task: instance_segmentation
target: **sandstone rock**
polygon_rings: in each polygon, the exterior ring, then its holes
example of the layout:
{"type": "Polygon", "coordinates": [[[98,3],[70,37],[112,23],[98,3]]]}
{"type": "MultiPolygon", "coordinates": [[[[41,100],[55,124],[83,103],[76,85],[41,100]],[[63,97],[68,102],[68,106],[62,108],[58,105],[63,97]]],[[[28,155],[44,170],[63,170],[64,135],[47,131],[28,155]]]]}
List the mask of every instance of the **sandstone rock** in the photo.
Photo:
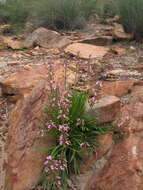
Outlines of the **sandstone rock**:
{"type": "Polygon", "coordinates": [[[133,86],[135,81],[131,80],[126,80],[128,81],[103,81],[102,83],[101,96],[108,96],[108,95],[120,97],[126,94],[131,90],[133,86]]]}
{"type": "MultiPolygon", "coordinates": [[[[54,139],[50,135],[45,139],[38,137],[37,133],[39,122],[38,118],[39,118],[42,112],[42,108],[46,105],[48,100],[48,96],[47,92],[49,89],[49,83],[47,77],[47,72],[46,65],[38,65],[40,66],[27,67],[11,76],[7,81],[8,88],[12,89],[12,94],[14,89],[16,89],[18,93],[23,96],[17,100],[15,107],[10,114],[8,122],[9,124],[8,138],[6,143],[8,160],[6,164],[6,171],[5,190],[29,190],[33,188],[37,183],[39,179],[41,171],[46,154],[45,151],[41,153],[37,152],[38,149],[50,145],[54,144],[54,139]]],[[[56,83],[60,84],[61,92],[64,88],[64,80],[63,65],[58,64],[53,67],[55,72],[53,76],[56,83]]]]}
{"type": "Polygon", "coordinates": [[[114,23],[113,36],[118,39],[132,39],[133,37],[133,35],[128,33],[125,33],[124,29],[122,25],[117,23],[114,23]]]}
{"type": "Polygon", "coordinates": [[[10,125],[8,133],[7,144],[6,142],[8,160],[6,164],[6,173],[5,186],[5,190],[29,190],[35,186],[39,179],[43,162],[46,156],[46,152],[37,152],[38,149],[44,147],[48,145],[52,145],[54,141],[50,136],[46,139],[41,138],[37,136],[37,132],[38,122],[37,118],[40,117],[41,112],[42,108],[46,103],[47,99],[46,85],[44,81],[42,81],[35,87],[27,97],[17,102],[16,106],[12,112],[9,117],[9,125],[10,125]]]}
{"type": "Polygon", "coordinates": [[[3,38],[4,42],[8,48],[15,49],[13,50],[18,49],[25,47],[23,45],[23,42],[22,41],[17,39],[17,38],[9,36],[0,36],[3,38]]]}
{"type": "Polygon", "coordinates": [[[87,111],[86,109],[87,114],[88,114],[93,117],[96,118],[99,123],[103,123],[110,122],[114,121],[117,115],[120,110],[120,99],[114,96],[106,96],[102,98],[95,102],[93,106],[91,107],[87,106],[87,111]]]}
{"type": "Polygon", "coordinates": [[[122,122],[120,129],[128,134],[120,142],[116,143],[112,151],[112,152],[103,168],[99,171],[94,173],[90,179],[84,190],[120,190],[124,189],[129,190],[142,190],[143,178],[142,180],[143,172],[143,153],[142,149],[143,145],[143,104],[140,99],[142,92],[142,86],[135,86],[131,95],[131,103],[124,106],[121,110],[121,115],[120,119],[122,122]],[[125,121],[125,119],[128,115],[128,122],[125,121]]]}
{"type": "Polygon", "coordinates": [[[143,84],[142,82],[142,86],[135,86],[132,91],[131,98],[132,103],[142,102],[143,104],[143,94],[142,96],[143,88],[143,84]]]}
{"type": "Polygon", "coordinates": [[[80,172],[83,173],[87,172],[90,168],[90,167],[94,165],[95,162],[103,156],[109,151],[113,144],[112,134],[110,133],[108,134],[106,134],[98,137],[97,140],[98,141],[100,145],[97,147],[95,147],[96,152],[94,153],[88,152],[85,150],[81,156],[82,157],[82,161],[79,166],[80,168],[80,172]]]}
{"type": "Polygon", "coordinates": [[[78,57],[87,59],[91,58],[94,58],[106,56],[104,55],[108,52],[109,48],[107,47],[101,46],[97,46],[84,43],[74,43],[70,45],[65,48],[65,52],[71,53],[72,54],[76,56],[80,56],[78,57]]]}
{"type": "Polygon", "coordinates": [[[105,166],[97,175],[93,176],[90,180],[90,184],[87,185],[85,189],[86,190],[120,190],[124,189],[129,190],[142,190],[142,173],[143,169],[142,158],[143,157],[142,150],[143,142],[142,138],[143,134],[142,132],[141,134],[131,135],[126,139],[122,142],[116,145],[108,161],[105,166]]]}
{"type": "Polygon", "coordinates": [[[111,45],[113,42],[113,37],[111,36],[103,36],[99,37],[94,37],[86,38],[82,40],[79,40],[78,43],[85,43],[94,45],[98,46],[102,46],[111,45]]]}
{"type": "Polygon", "coordinates": [[[40,46],[44,48],[62,48],[71,43],[71,42],[67,37],[61,36],[58,32],[46,29],[46,28],[41,27],[33,31],[30,35],[31,36],[28,36],[24,43],[24,47],[31,48],[36,46],[40,46]]]}
{"type": "MultiPolygon", "coordinates": [[[[0,86],[2,87],[2,94],[8,96],[10,101],[16,101],[21,98],[24,97],[25,97],[30,93],[33,88],[40,80],[44,80],[44,81],[48,80],[47,75],[49,71],[48,70],[46,65],[37,65],[33,66],[27,66],[21,70],[13,74],[9,77],[6,79],[0,82],[0,86]]],[[[59,62],[61,61],[56,61],[52,64],[56,65],[53,67],[53,71],[55,78],[55,82],[57,82],[62,84],[65,82],[63,81],[64,75],[64,66],[59,62]],[[58,74],[58,80],[56,77],[58,74]]],[[[74,81],[72,80],[74,77],[74,72],[71,72],[67,71],[68,76],[67,77],[67,82],[71,83],[74,81]]]]}

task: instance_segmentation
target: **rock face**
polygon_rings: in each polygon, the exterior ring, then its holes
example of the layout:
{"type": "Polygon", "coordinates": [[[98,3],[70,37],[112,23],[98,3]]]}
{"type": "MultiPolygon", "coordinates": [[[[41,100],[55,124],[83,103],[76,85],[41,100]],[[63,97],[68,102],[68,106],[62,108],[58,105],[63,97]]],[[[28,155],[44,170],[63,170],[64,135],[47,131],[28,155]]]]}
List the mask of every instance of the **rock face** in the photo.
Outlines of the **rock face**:
{"type": "Polygon", "coordinates": [[[106,96],[108,95],[120,97],[127,94],[132,88],[134,84],[134,81],[132,80],[128,80],[126,81],[105,81],[101,84],[103,85],[102,87],[101,94],[102,96],[106,96]]]}
{"type": "Polygon", "coordinates": [[[40,113],[43,105],[46,103],[47,97],[45,87],[45,83],[39,83],[39,85],[34,88],[29,96],[17,102],[17,104],[15,108],[10,115],[9,119],[9,123],[10,127],[8,133],[7,149],[8,161],[6,165],[6,169],[5,190],[27,190],[32,188],[37,182],[39,178],[43,162],[46,155],[46,152],[41,153],[37,152],[38,148],[44,147],[48,145],[52,144],[50,138],[44,141],[44,140],[37,137],[37,125],[38,127],[37,117],[40,117],[40,113]]]}
{"type": "Polygon", "coordinates": [[[103,157],[111,148],[114,142],[113,143],[112,133],[108,133],[104,135],[98,137],[98,139],[97,139],[100,144],[100,146],[99,147],[95,147],[96,151],[95,153],[91,153],[90,151],[90,153],[86,151],[85,150],[84,155],[81,155],[83,160],[81,164],[80,162],[80,172],[83,173],[84,173],[90,169],[90,167],[92,167],[96,161],[103,157]]]}
{"type": "MultiPolygon", "coordinates": [[[[8,87],[12,89],[14,94],[15,91],[21,93],[22,95],[17,101],[15,107],[10,114],[8,122],[9,124],[8,139],[7,137],[6,147],[8,160],[6,164],[6,171],[5,190],[29,190],[33,188],[37,183],[40,176],[41,171],[45,157],[47,153],[43,152],[37,152],[37,149],[51,145],[54,143],[54,139],[50,136],[45,139],[38,137],[37,133],[39,122],[37,118],[39,118],[41,114],[43,106],[45,106],[48,100],[47,90],[49,89],[49,84],[47,81],[47,70],[45,70],[45,66],[41,66],[29,67],[29,71],[24,69],[13,75],[7,80],[8,87]],[[21,78],[18,77],[21,76],[21,78]]],[[[56,65],[58,66],[54,66],[54,76],[55,82],[58,82],[61,86],[62,90],[64,86],[64,75],[60,71],[60,65],[56,65]]]]}
{"type": "Polygon", "coordinates": [[[95,103],[92,107],[93,108],[91,108],[87,106],[87,111],[86,109],[87,114],[88,114],[94,118],[96,118],[98,122],[98,123],[102,123],[111,122],[115,120],[118,112],[120,111],[120,99],[114,96],[106,96],[102,98],[95,103]]]}
{"type": "Polygon", "coordinates": [[[143,145],[143,105],[142,98],[143,86],[135,86],[132,91],[130,98],[130,103],[124,106],[121,111],[121,116],[118,122],[120,123],[120,128],[126,135],[120,142],[116,143],[104,167],[99,171],[94,173],[89,181],[90,181],[83,190],[120,190],[124,189],[129,190],[143,190],[143,153],[142,149],[143,145]]]}
{"type": "MultiPolygon", "coordinates": [[[[8,96],[10,101],[17,101],[17,100],[27,96],[31,91],[36,84],[41,80],[48,80],[48,72],[49,72],[46,65],[36,65],[34,66],[28,66],[17,72],[13,74],[6,79],[0,82],[0,85],[2,89],[2,94],[8,96]]],[[[64,68],[61,64],[60,62],[54,62],[55,66],[53,67],[53,71],[55,78],[56,82],[60,81],[61,82],[64,77],[64,68]],[[58,79],[57,80],[56,75],[58,75],[58,79]]],[[[72,76],[72,72],[70,76],[71,78],[72,76]]]]}
{"type": "Polygon", "coordinates": [[[24,47],[31,48],[35,46],[40,46],[46,48],[62,48],[71,43],[71,41],[65,37],[60,35],[58,32],[46,29],[46,28],[41,27],[33,31],[30,35],[31,36],[28,36],[24,43],[24,47]]]}
{"type": "Polygon", "coordinates": [[[97,46],[89,44],[83,43],[74,43],[70,45],[65,48],[65,52],[68,52],[72,54],[80,57],[81,58],[90,59],[88,58],[93,58],[102,57],[108,52],[109,48],[107,47],[101,46],[97,46]]]}

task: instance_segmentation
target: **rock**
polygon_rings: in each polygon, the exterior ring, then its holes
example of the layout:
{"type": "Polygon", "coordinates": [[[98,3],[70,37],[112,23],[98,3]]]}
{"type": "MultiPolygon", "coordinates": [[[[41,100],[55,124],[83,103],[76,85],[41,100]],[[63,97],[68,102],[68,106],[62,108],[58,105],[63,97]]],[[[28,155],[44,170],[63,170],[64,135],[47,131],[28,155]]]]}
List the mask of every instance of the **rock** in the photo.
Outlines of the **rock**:
{"type": "Polygon", "coordinates": [[[117,23],[114,23],[114,25],[113,34],[114,38],[119,39],[132,39],[133,37],[133,35],[128,33],[125,33],[124,29],[122,25],[117,23]]]}
{"type": "Polygon", "coordinates": [[[134,80],[127,80],[125,81],[103,81],[102,84],[101,94],[102,98],[104,96],[108,96],[108,95],[120,97],[127,94],[132,88],[135,82],[134,80]]]}
{"type": "Polygon", "coordinates": [[[77,41],[79,42],[77,43],[85,43],[94,45],[101,46],[111,45],[113,42],[113,37],[111,36],[103,36],[99,37],[92,37],[77,41]]]}
{"type": "Polygon", "coordinates": [[[113,140],[112,135],[111,133],[107,134],[106,134],[98,137],[97,140],[98,141],[100,145],[95,147],[96,152],[94,153],[88,152],[86,149],[81,156],[82,160],[82,161],[79,166],[80,168],[80,172],[83,173],[87,172],[90,168],[90,167],[94,165],[94,163],[107,153],[111,148],[113,144],[113,140]]]}
{"type": "Polygon", "coordinates": [[[103,77],[104,77],[109,80],[116,79],[120,79],[124,80],[131,79],[138,79],[142,78],[141,72],[140,74],[138,71],[134,70],[130,70],[126,71],[128,70],[119,69],[115,69],[113,70],[107,71],[104,75],[103,73],[103,77]]]}
{"type": "Polygon", "coordinates": [[[116,190],[120,190],[124,189],[129,190],[142,190],[142,173],[143,169],[142,158],[143,156],[142,151],[143,141],[142,139],[143,133],[139,134],[133,135],[131,135],[126,139],[120,143],[115,146],[109,159],[104,167],[97,175],[93,176],[92,177],[89,181],[91,182],[86,186],[85,190],[116,190]]]}
{"type": "Polygon", "coordinates": [[[18,49],[19,49],[23,48],[23,44],[22,40],[19,40],[15,37],[7,36],[3,36],[1,35],[0,37],[3,41],[6,47],[8,48],[15,49],[13,50],[18,49]]]}
{"type": "MultiPolygon", "coordinates": [[[[6,79],[2,80],[0,83],[0,85],[2,89],[2,94],[8,97],[10,101],[16,101],[23,97],[25,97],[30,93],[33,88],[40,80],[45,80],[46,82],[47,78],[48,70],[46,65],[34,65],[32,66],[27,66],[21,70],[13,74],[6,79]]],[[[55,79],[55,82],[58,82],[62,84],[65,82],[63,82],[64,74],[64,66],[58,61],[56,61],[52,64],[56,65],[53,67],[54,71],[54,76],[59,75],[58,79],[59,80],[55,79]]],[[[70,83],[74,82],[73,79],[75,77],[74,72],[69,72],[69,69],[67,72],[68,76],[67,77],[67,83],[70,83]]]]}
{"type": "Polygon", "coordinates": [[[29,190],[33,188],[37,183],[40,177],[41,171],[46,154],[46,152],[37,152],[38,149],[48,146],[53,144],[54,140],[50,136],[46,139],[41,138],[37,136],[38,125],[39,125],[37,118],[40,117],[43,106],[46,105],[47,99],[46,83],[43,81],[36,85],[35,87],[27,97],[18,101],[14,109],[9,117],[9,125],[10,125],[6,144],[7,150],[6,148],[8,160],[6,164],[6,173],[5,186],[5,190],[29,190]]]}
{"type": "Polygon", "coordinates": [[[129,70],[127,69],[131,69],[134,70],[132,69],[137,70],[141,70],[139,71],[143,70],[143,64],[139,64],[141,65],[136,65],[128,66],[124,66],[124,69],[129,70]]]}
{"type": "Polygon", "coordinates": [[[84,190],[120,190],[124,189],[129,190],[142,190],[143,178],[142,180],[143,172],[143,153],[142,149],[143,145],[143,104],[141,99],[143,86],[138,86],[138,85],[133,88],[131,96],[131,103],[124,106],[121,110],[121,116],[118,121],[122,121],[122,125],[120,125],[120,129],[125,133],[123,134],[128,134],[114,146],[112,152],[103,168],[99,171],[94,173],[87,184],[84,190]],[[127,119],[128,116],[128,122],[125,118],[127,119]]]}
{"type": "Polygon", "coordinates": [[[134,87],[132,91],[131,98],[132,103],[142,102],[143,104],[143,94],[142,96],[143,88],[143,84],[142,82],[142,86],[138,86],[140,85],[134,87]]]}
{"type": "Polygon", "coordinates": [[[32,32],[26,39],[24,43],[24,47],[31,48],[37,46],[39,46],[45,48],[62,48],[66,46],[72,42],[64,36],[61,36],[58,32],[46,29],[46,28],[41,27],[37,29],[32,32]]]}
{"type": "Polygon", "coordinates": [[[97,46],[84,43],[74,43],[70,45],[65,48],[65,52],[71,53],[72,54],[76,56],[80,56],[78,57],[88,59],[91,58],[96,58],[106,56],[104,55],[108,52],[109,48],[107,47],[101,46],[97,46]]]}
{"type": "Polygon", "coordinates": [[[91,107],[87,106],[86,111],[86,113],[94,118],[96,118],[98,122],[98,123],[102,123],[111,122],[115,120],[117,115],[120,110],[120,99],[115,96],[106,96],[102,98],[95,102],[93,106],[91,107]]]}
{"type": "MultiPolygon", "coordinates": [[[[55,139],[53,139],[50,135],[45,138],[41,138],[37,135],[39,122],[38,118],[40,117],[43,109],[42,108],[47,104],[48,98],[49,82],[48,82],[46,65],[38,65],[40,66],[27,67],[16,73],[11,76],[7,81],[8,88],[7,89],[11,89],[12,94],[13,93],[17,92],[23,96],[17,99],[16,104],[14,108],[10,113],[8,121],[9,125],[8,136],[6,144],[6,149],[8,160],[6,164],[6,169],[5,190],[29,190],[33,188],[38,182],[45,157],[47,153],[45,152],[37,152],[38,149],[44,147],[52,145],[55,143],[55,139]]],[[[54,72],[54,81],[60,85],[61,92],[63,91],[65,82],[64,80],[63,65],[58,64],[53,66],[54,72]]],[[[9,93],[9,90],[5,91],[9,93]]]]}
{"type": "Polygon", "coordinates": [[[46,81],[47,74],[47,70],[45,65],[39,65],[37,66],[30,66],[26,67],[19,71],[11,75],[6,79],[0,82],[0,84],[2,88],[2,94],[8,96],[12,99],[17,101],[19,99],[26,96],[39,81],[45,79],[46,81]]]}

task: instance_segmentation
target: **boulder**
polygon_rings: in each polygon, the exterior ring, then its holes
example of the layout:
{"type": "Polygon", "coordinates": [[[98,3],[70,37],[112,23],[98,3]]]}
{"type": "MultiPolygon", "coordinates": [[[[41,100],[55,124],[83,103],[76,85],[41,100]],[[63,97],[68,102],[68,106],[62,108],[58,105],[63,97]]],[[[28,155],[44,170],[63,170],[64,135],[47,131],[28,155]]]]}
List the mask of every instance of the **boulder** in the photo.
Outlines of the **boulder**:
{"type": "Polygon", "coordinates": [[[91,108],[87,103],[86,113],[96,119],[98,123],[102,123],[111,122],[115,120],[117,115],[120,110],[120,99],[118,97],[114,96],[106,96],[102,98],[95,102],[93,106],[91,108]]]}
{"type": "Polygon", "coordinates": [[[46,29],[46,28],[41,27],[37,29],[32,32],[26,39],[24,43],[24,47],[30,48],[38,46],[45,48],[62,48],[66,46],[72,42],[66,37],[65,36],[61,36],[58,32],[46,29]]]}
{"type": "Polygon", "coordinates": [[[101,58],[106,55],[106,54],[109,50],[109,48],[107,47],[101,46],[97,46],[85,43],[74,43],[72,44],[71,44],[65,48],[65,52],[67,52],[73,55],[78,56],[78,57],[87,59],[92,58],[96,58],[100,57],[101,58]]]}

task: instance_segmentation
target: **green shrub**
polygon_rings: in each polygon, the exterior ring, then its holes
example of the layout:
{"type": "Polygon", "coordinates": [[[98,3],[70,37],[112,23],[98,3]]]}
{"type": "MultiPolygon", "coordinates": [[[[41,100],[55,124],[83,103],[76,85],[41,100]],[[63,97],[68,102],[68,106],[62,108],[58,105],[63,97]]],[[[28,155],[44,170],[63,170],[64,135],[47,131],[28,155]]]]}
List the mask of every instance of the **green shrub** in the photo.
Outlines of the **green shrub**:
{"type": "Polygon", "coordinates": [[[33,10],[34,8],[33,14],[33,18],[38,25],[47,26],[50,28],[55,29],[79,29],[84,27],[86,22],[86,20],[90,13],[91,13],[95,10],[96,0],[69,0],[45,0],[37,1],[35,0],[33,3],[33,10]]]}
{"type": "Polygon", "coordinates": [[[29,14],[29,10],[27,2],[22,0],[8,0],[10,1],[6,1],[6,3],[1,3],[0,9],[1,13],[1,16],[3,16],[5,22],[8,22],[12,24],[21,23],[21,24],[26,22],[28,18],[29,14]]]}
{"type": "Polygon", "coordinates": [[[135,39],[138,40],[143,37],[143,0],[117,0],[117,7],[118,13],[120,17],[120,21],[123,25],[125,29],[125,31],[133,34],[135,39]]]}
{"type": "Polygon", "coordinates": [[[116,11],[115,6],[116,8],[116,2],[113,0],[97,0],[96,5],[96,12],[100,17],[105,18],[114,16],[116,12],[115,9],[116,11]]]}
{"type": "Polygon", "coordinates": [[[20,30],[28,19],[30,14],[30,7],[26,0],[8,0],[4,3],[0,3],[0,22],[2,23],[6,23],[11,24],[10,28],[9,29],[10,32],[15,33],[15,32],[20,30]]]}

